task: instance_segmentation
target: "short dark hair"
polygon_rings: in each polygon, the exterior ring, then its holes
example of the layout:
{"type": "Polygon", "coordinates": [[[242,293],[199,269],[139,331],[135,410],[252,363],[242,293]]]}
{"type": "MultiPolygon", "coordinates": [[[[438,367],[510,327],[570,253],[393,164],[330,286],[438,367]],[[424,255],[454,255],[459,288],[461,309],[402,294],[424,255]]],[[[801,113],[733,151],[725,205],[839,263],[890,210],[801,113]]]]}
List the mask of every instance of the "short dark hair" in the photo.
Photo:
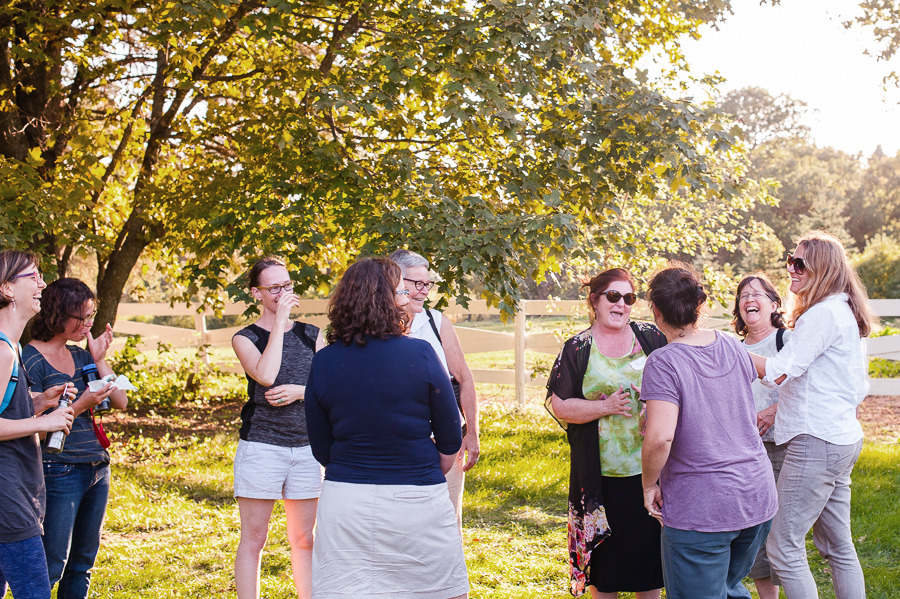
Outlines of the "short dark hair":
{"type": "MultiPolygon", "coordinates": [[[[38,265],[39,261],[36,255],[30,251],[25,250],[7,249],[0,252],[0,284],[6,283],[11,281],[13,277],[19,274],[31,264],[38,265]]],[[[0,293],[0,309],[6,308],[12,303],[12,299],[0,293]]]]}
{"type": "Polygon", "coordinates": [[[247,276],[250,288],[259,287],[259,280],[262,273],[267,269],[274,266],[279,266],[286,267],[286,264],[279,256],[269,255],[256,262],[249,270],[247,276]]]}
{"type": "Polygon", "coordinates": [[[748,334],[749,330],[740,313],[739,304],[739,298],[744,287],[748,286],[752,281],[758,281],[768,297],[771,301],[777,304],[777,308],[771,315],[771,324],[777,328],[785,328],[784,313],[782,306],[782,299],[773,285],[766,275],[762,273],[757,273],[744,277],[740,282],[735,293],[735,304],[734,304],[732,325],[735,331],[739,336],[744,337],[748,334]]]}
{"type": "Polygon", "coordinates": [[[40,313],[33,320],[31,326],[31,334],[34,339],[46,342],[65,331],[67,323],[70,318],[80,318],[78,312],[83,309],[88,300],[96,303],[95,296],[88,286],[79,279],[71,278],[61,278],[48,284],[42,292],[40,313]]]}
{"type": "Polygon", "coordinates": [[[667,325],[681,328],[695,324],[699,319],[701,310],[708,297],[702,285],[696,272],[689,266],[682,262],[674,261],[669,263],[668,267],[654,274],[648,285],[648,298],[651,303],[658,311],[667,325]]]}
{"type": "Polygon", "coordinates": [[[582,289],[587,288],[588,290],[587,302],[591,324],[595,321],[596,317],[594,305],[602,292],[606,291],[610,284],[616,281],[621,281],[629,283],[633,290],[637,290],[629,272],[622,268],[613,268],[604,271],[596,275],[588,281],[582,284],[582,289]]]}
{"type": "Polygon", "coordinates": [[[345,345],[357,344],[363,347],[366,343],[366,337],[385,339],[393,335],[405,335],[410,318],[406,310],[398,305],[395,298],[397,287],[401,280],[401,268],[387,258],[363,258],[352,264],[341,278],[329,303],[327,313],[330,323],[330,329],[327,334],[327,342],[332,343],[339,340],[345,345]]]}

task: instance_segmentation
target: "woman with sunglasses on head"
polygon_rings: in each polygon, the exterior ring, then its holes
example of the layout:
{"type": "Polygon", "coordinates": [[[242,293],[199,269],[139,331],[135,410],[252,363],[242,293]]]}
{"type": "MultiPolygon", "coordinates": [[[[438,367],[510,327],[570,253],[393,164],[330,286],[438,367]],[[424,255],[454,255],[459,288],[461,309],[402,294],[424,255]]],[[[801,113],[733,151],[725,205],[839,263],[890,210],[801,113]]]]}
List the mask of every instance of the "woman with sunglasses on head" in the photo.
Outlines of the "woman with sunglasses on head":
{"type": "MultiPolygon", "coordinates": [[[[61,408],[35,418],[34,403],[28,388],[28,378],[21,360],[18,342],[29,320],[41,310],[41,293],[46,286],[38,270],[35,256],[30,252],[14,250],[0,251],[0,514],[0,597],[5,596],[8,584],[17,599],[49,599],[51,594],[45,554],[41,538],[45,504],[45,490],[38,434],[42,435],[58,431],[69,432],[73,421],[72,407],[61,408]]],[[[49,392],[51,400],[56,401],[66,391],[61,387],[49,392]]]]}
{"type": "Polygon", "coordinates": [[[636,592],[638,599],[654,599],[659,597],[663,581],[660,557],[660,525],[644,510],[641,483],[641,456],[643,416],[640,394],[644,362],[649,354],[667,342],[662,334],[654,325],[630,322],[631,311],[636,299],[633,282],[627,270],[616,268],[599,273],[583,286],[589,289],[587,302],[592,324],[590,328],[567,340],[553,367],[548,382],[547,408],[566,431],[571,450],[571,463],[568,520],[571,592],[578,597],[589,587],[593,598],[616,598],[619,592],[636,592]]]}
{"type": "Polygon", "coordinates": [[[868,392],[866,352],[864,342],[876,320],[863,287],[838,238],[822,231],[812,231],[803,236],[788,260],[792,299],[789,322],[794,326],[790,343],[775,357],[752,356],[763,383],[780,389],[775,425],[775,442],[788,446],[777,485],[779,506],[767,544],[769,558],[788,599],[806,599],[818,596],[815,582],[808,566],[805,538],[812,527],[816,546],[829,563],[837,599],[865,598],[864,576],[854,547],[850,524],[850,475],[862,448],[863,432],[855,413],[868,392]]]}
{"type": "Polygon", "coordinates": [[[670,343],[649,357],[644,372],[642,400],[647,404],[647,423],[642,454],[644,507],[662,523],[662,551],[667,599],[734,599],[751,597],[741,581],[750,570],[777,509],[774,477],[757,429],[757,416],[751,384],[756,378],[753,363],[743,346],[730,335],[700,327],[699,320],[707,295],[696,273],[687,265],[675,262],[650,278],[648,296],[655,321],[670,343]]]}
{"type": "MultiPolygon", "coordinates": [[[[767,357],[774,357],[783,348],[791,333],[785,326],[781,297],[765,274],[759,273],[743,278],[737,286],[732,324],[736,333],[742,337],[747,351],[767,357]]],[[[778,390],[766,387],[757,379],[752,384],[758,430],[773,470],[776,483],[779,477],[787,446],[775,444],[775,430],[773,426],[778,402],[778,390]]],[[[772,569],[764,542],[748,575],[754,580],[760,599],[778,599],[780,581],[772,569]]]]}
{"type": "Polygon", "coordinates": [[[434,283],[430,280],[429,263],[423,256],[408,250],[396,250],[389,258],[401,268],[403,280],[409,293],[409,301],[405,306],[412,319],[409,334],[413,338],[425,340],[430,343],[458,391],[457,398],[463,424],[463,443],[452,469],[447,474],[447,483],[459,526],[462,535],[462,503],[464,488],[465,473],[477,463],[480,450],[476,392],[473,376],[465,360],[465,356],[452,323],[438,310],[425,310],[424,303],[434,283]]]}
{"type": "MultiPolygon", "coordinates": [[[[114,373],[104,359],[113,337],[111,326],[107,325],[105,331],[95,339],[90,332],[97,306],[95,296],[84,282],[73,278],[63,278],[52,282],[44,289],[41,300],[41,311],[31,324],[32,342],[25,347],[23,359],[33,393],[40,394],[67,384],[75,393],[72,408],[76,418],[61,452],[53,453],[43,448],[43,466],[47,497],[43,540],[51,588],[59,582],[58,599],[84,599],[88,596],[92,569],[98,554],[110,487],[110,456],[104,444],[105,434],[95,431],[93,409],[108,397],[111,407],[121,410],[127,407],[127,393],[109,382],[97,391],[88,390],[82,370],[94,363],[98,376],[103,377],[114,373]],[[86,341],[86,350],[74,344],[86,341]]],[[[58,404],[55,398],[35,396],[35,413],[52,413],[58,404]]]]}
{"type": "Polygon", "coordinates": [[[307,431],[304,403],[307,381],[314,353],[325,345],[319,327],[290,320],[290,312],[299,302],[285,264],[281,259],[270,256],[257,262],[248,273],[250,292],[263,309],[260,318],[234,335],[232,345],[248,379],[248,399],[241,412],[242,425],[234,466],[234,495],[238,501],[241,524],[241,534],[235,562],[235,579],[238,599],[257,599],[260,595],[260,567],[262,551],[266,543],[270,518],[276,501],[283,498],[294,585],[299,599],[310,598],[313,536],[316,508],[322,481],[322,469],[312,456],[307,431]]]}
{"type": "Polygon", "coordinates": [[[430,343],[406,336],[409,316],[402,306],[407,291],[398,266],[385,258],[364,258],[350,265],[338,284],[328,306],[330,344],[315,356],[309,380],[306,407],[313,453],[326,469],[317,519],[318,536],[314,550],[313,596],[319,599],[362,597],[451,599],[467,597],[469,587],[461,540],[445,477],[457,457],[462,440],[459,416],[450,380],[430,343]]]}

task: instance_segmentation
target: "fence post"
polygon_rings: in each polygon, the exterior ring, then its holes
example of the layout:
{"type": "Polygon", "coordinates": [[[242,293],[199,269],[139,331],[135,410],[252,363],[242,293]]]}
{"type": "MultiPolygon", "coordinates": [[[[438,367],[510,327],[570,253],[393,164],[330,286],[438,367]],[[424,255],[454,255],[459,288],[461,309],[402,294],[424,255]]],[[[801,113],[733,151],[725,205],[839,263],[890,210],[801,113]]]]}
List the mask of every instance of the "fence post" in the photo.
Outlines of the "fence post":
{"type": "Polygon", "coordinates": [[[527,382],[526,373],[525,343],[526,337],[526,317],[523,304],[517,310],[515,316],[515,331],[514,335],[515,353],[515,395],[517,404],[520,409],[524,409],[526,401],[525,395],[527,382]]]}
{"type": "Polygon", "coordinates": [[[195,314],[194,319],[195,328],[198,338],[198,351],[201,359],[205,367],[208,369],[210,365],[207,345],[208,339],[206,322],[204,313],[199,314],[195,314]]]}

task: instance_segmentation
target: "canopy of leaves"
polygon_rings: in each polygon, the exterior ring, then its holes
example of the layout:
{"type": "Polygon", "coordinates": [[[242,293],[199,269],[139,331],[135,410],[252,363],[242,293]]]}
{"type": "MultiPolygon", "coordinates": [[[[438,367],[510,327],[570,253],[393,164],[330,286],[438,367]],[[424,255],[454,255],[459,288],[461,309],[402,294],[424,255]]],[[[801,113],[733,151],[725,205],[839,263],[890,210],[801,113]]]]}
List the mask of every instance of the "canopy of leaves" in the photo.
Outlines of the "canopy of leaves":
{"type": "Polygon", "coordinates": [[[446,0],[386,2],[308,0],[140,1],[129,0],[12,2],[0,7],[0,191],[7,209],[0,219],[3,244],[27,244],[51,257],[62,275],[77,251],[97,256],[100,323],[112,321],[128,276],[143,254],[167,264],[184,297],[216,302],[223,287],[240,294],[233,275],[263,253],[283,254],[300,284],[325,287],[360,253],[382,253],[404,245],[431,256],[445,291],[466,292],[466,274],[482,282],[486,299],[511,310],[526,275],[538,279],[567,260],[643,259],[658,246],[692,252],[731,243],[724,226],[766,193],[746,179],[746,165],[734,144],[738,132],[722,122],[720,111],[665,92],[635,67],[650,50],[666,52],[673,64],[684,65],[676,40],[729,9],[723,0],[662,1],[446,0]]]}

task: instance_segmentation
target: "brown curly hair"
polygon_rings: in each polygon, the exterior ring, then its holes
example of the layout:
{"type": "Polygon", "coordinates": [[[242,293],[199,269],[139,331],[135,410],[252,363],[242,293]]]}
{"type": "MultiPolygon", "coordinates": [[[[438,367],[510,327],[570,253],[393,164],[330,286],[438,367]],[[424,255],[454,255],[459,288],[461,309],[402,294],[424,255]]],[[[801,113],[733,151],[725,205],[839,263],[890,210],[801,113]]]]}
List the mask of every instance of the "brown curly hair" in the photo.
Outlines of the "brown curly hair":
{"type": "Polygon", "coordinates": [[[346,347],[354,343],[361,346],[366,345],[367,337],[385,339],[393,335],[401,336],[406,333],[410,319],[407,311],[395,302],[396,289],[401,280],[401,270],[396,264],[386,258],[363,258],[350,266],[338,284],[328,306],[327,314],[331,324],[325,339],[330,343],[340,340],[346,347]]]}
{"type": "Polygon", "coordinates": [[[734,318],[731,323],[736,333],[743,338],[747,336],[749,330],[740,313],[739,298],[744,288],[754,281],[758,281],[768,297],[770,301],[774,302],[777,306],[776,310],[771,313],[771,324],[776,328],[786,328],[784,320],[784,311],[782,307],[782,299],[777,291],[767,276],[763,273],[756,273],[745,277],[740,282],[735,293],[735,303],[732,313],[734,318]]]}
{"type": "Polygon", "coordinates": [[[33,320],[31,326],[31,334],[34,339],[45,342],[50,340],[58,334],[65,332],[67,324],[70,318],[80,318],[80,314],[88,301],[92,301],[96,306],[96,299],[93,293],[85,283],[76,278],[61,278],[48,284],[42,293],[41,302],[41,311],[33,320]]]}

